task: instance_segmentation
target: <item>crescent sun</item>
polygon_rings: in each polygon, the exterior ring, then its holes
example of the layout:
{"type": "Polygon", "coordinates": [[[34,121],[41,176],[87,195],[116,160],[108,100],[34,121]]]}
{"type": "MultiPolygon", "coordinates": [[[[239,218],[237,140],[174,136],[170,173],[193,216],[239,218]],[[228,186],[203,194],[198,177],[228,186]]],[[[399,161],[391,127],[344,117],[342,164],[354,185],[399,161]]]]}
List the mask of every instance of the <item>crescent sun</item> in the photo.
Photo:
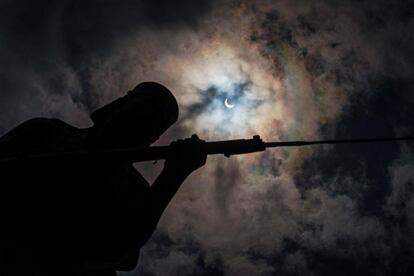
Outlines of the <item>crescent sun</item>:
{"type": "Polygon", "coordinates": [[[230,109],[234,107],[234,104],[230,104],[228,101],[228,98],[226,98],[224,102],[225,106],[230,109]]]}

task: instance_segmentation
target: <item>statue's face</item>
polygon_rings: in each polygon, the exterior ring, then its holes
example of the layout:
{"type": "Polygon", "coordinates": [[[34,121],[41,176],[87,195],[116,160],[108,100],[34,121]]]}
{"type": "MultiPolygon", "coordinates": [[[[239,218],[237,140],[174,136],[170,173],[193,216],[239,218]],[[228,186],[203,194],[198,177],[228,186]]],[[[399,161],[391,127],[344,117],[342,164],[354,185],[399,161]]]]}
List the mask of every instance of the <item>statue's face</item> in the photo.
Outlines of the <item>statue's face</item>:
{"type": "Polygon", "coordinates": [[[157,140],[160,136],[169,126],[165,117],[164,111],[159,106],[149,105],[149,103],[143,100],[135,99],[131,102],[126,103],[112,114],[107,120],[99,125],[96,125],[97,130],[95,139],[106,146],[114,147],[118,148],[148,146],[157,140]]]}
{"type": "Polygon", "coordinates": [[[142,102],[134,101],[134,104],[128,104],[121,109],[116,111],[102,126],[99,126],[99,135],[98,139],[103,139],[105,144],[116,148],[148,146],[156,141],[161,135],[168,128],[162,120],[162,113],[154,107],[151,107],[142,102]]]}
{"type": "Polygon", "coordinates": [[[134,147],[147,146],[156,141],[165,130],[178,119],[178,105],[172,93],[165,87],[157,83],[151,82],[145,82],[140,84],[134,89],[128,92],[126,96],[115,101],[94,112],[91,117],[95,123],[94,130],[91,137],[91,142],[96,143],[96,146],[124,148],[127,147],[134,147]]]}

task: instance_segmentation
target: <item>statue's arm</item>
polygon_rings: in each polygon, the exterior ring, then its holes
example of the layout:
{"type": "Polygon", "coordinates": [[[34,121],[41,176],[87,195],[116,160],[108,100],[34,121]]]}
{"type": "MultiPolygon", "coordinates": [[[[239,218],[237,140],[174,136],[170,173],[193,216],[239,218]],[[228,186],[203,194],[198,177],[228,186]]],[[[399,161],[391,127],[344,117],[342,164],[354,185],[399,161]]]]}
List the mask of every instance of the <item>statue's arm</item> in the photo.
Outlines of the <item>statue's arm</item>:
{"type": "Polygon", "coordinates": [[[194,134],[192,138],[177,141],[172,143],[173,153],[165,162],[164,169],[152,185],[150,189],[150,202],[149,202],[151,211],[152,223],[156,225],[158,222],[163,212],[183,182],[191,173],[204,165],[206,161],[207,155],[204,149],[204,141],[200,140],[194,134]]]}

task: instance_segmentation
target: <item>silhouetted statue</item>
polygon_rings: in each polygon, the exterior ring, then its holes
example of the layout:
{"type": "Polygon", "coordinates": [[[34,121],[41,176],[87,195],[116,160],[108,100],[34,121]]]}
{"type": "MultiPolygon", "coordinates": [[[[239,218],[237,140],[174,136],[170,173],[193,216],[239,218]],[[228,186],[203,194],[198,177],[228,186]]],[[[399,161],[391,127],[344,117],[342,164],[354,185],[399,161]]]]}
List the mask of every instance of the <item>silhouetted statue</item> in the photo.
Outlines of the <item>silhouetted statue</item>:
{"type": "MultiPolygon", "coordinates": [[[[131,164],[108,160],[74,159],[58,162],[49,160],[16,162],[0,165],[1,181],[1,206],[0,275],[116,275],[115,270],[131,270],[136,266],[140,250],[152,234],[162,213],[186,177],[193,171],[205,164],[206,155],[201,146],[204,142],[195,136],[174,143],[175,151],[165,162],[163,170],[151,187],[131,164]]],[[[95,125],[86,129],[79,129],[57,119],[36,118],[23,123],[0,138],[0,156],[10,156],[57,152],[62,151],[66,152],[82,150],[117,149],[136,147],[147,147],[158,139],[161,134],[178,119],[178,106],[174,97],[168,89],[158,83],[146,82],[139,85],[125,96],[95,111],[90,116],[95,125]]]]}

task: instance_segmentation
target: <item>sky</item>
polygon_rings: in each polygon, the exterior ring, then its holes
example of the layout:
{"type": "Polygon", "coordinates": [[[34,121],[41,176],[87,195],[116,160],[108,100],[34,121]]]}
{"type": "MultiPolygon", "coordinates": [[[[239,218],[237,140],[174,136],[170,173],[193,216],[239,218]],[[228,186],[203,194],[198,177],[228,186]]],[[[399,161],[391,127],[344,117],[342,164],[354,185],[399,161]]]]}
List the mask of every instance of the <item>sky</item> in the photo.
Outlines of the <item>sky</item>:
{"type": "MultiPolygon", "coordinates": [[[[0,0],[0,136],[20,123],[34,117],[58,118],[78,127],[91,126],[90,112],[124,94],[143,81],[157,81],[167,86],[177,98],[180,108],[179,120],[156,143],[162,144],[197,133],[203,140],[248,139],[257,134],[267,141],[276,141],[397,136],[413,136],[414,78],[414,1],[354,1],[184,0],[99,1],[63,0],[0,0]],[[235,107],[225,107],[225,98],[235,107]]],[[[354,145],[330,145],[301,148],[273,149],[260,153],[232,157],[210,156],[206,165],[186,180],[165,212],[154,234],[142,250],[138,268],[121,276],[161,275],[412,275],[414,252],[414,162],[412,142],[354,145]]],[[[153,181],[162,168],[161,162],[135,165],[149,181],[153,181]]]]}

